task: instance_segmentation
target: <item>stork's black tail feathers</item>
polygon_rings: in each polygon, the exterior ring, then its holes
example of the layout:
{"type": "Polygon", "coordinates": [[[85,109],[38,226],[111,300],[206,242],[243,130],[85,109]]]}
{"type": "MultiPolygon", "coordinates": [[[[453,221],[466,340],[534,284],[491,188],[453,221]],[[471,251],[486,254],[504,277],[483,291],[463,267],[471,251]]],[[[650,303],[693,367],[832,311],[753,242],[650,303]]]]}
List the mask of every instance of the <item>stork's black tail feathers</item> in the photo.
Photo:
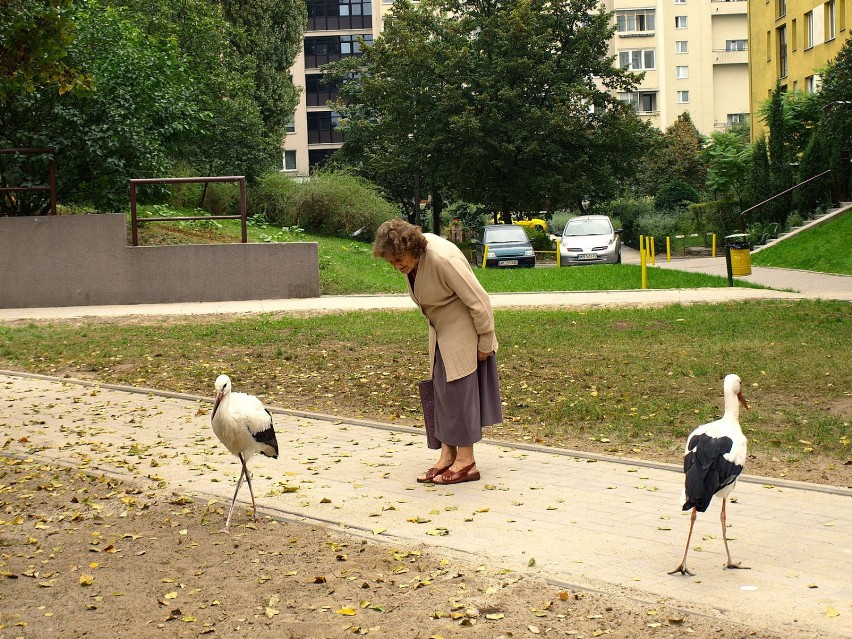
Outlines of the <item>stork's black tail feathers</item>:
{"type": "Polygon", "coordinates": [[[263,430],[259,431],[253,435],[254,439],[259,443],[268,446],[273,452],[271,453],[265,450],[261,450],[261,453],[269,457],[276,458],[278,457],[279,448],[274,429],[273,424],[272,416],[268,409],[264,409],[269,416],[269,422],[268,427],[263,430]]]}

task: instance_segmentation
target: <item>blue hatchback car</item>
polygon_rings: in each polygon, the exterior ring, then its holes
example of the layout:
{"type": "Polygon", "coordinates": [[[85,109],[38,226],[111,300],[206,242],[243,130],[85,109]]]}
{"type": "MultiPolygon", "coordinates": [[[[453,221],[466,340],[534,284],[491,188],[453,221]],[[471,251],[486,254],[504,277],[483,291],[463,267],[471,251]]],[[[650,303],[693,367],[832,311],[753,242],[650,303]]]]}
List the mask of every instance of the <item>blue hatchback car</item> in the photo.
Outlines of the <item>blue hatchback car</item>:
{"type": "Polygon", "coordinates": [[[482,228],[474,241],[475,248],[474,259],[477,266],[482,266],[484,257],[486,260],[486,268],[529,267],[534,267],[536,263],[535,252],[523,227],[516,225],[490,225],[482,228]],[[484,254],[487,245],[487,258],[484,254]]]}

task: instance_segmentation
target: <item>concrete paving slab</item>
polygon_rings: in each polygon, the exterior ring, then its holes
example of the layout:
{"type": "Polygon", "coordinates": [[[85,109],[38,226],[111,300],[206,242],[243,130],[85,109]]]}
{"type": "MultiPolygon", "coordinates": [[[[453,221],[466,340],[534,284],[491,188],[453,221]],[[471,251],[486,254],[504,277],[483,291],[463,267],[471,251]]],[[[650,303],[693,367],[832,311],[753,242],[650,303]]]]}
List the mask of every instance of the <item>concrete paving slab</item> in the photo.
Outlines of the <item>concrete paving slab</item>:
{"type": "MultiPolygon", "coordinates": [[[[697,520],[689,562],[697,577],[666,575],[680,560],[688,527],[688,514],[680,511],[681,472],[677,467],[539,447],[483,442],[476,450],[483,481],[445,487],[417,484],[413,478],[430,464],[434,455],[417,429],[274,409],[281,454],[279,460],[253,457],[254,483],[263,513],[296,521],[310,521],[390,543],[424,544],[580,587],[624,590],[643,600],[667,599],[673,604],[801,637],[852,637],[852,490],[744,476],[736,489],[737,502],[729,507],[728,531],[732,554],[751,570],[725,570],[718,502],[697,520]]],[[[121,476],[155,489],[187,493],[228,506],[239,465],[214,437],[209,424],[210,399],[0,371],[0,439],[6,454],[34,457],[121,476]]],[[[236,526],[248,521],[245,509],[234,515],[236,526]]]]}

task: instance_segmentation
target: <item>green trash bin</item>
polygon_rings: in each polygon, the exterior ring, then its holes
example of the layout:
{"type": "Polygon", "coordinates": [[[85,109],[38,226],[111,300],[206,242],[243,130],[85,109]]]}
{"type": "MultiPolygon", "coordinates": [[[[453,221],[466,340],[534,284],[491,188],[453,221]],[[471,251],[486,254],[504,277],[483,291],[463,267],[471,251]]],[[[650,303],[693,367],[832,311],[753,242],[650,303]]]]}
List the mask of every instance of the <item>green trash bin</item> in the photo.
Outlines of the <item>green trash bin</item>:
{"type": "Polygon", "coordinates": [[[747,276],[751,274],[750,245],[748,239],[748,234],[742,233],[725,236],[726,246],[730,256],[730,268],[732,276],[747,276]]]}

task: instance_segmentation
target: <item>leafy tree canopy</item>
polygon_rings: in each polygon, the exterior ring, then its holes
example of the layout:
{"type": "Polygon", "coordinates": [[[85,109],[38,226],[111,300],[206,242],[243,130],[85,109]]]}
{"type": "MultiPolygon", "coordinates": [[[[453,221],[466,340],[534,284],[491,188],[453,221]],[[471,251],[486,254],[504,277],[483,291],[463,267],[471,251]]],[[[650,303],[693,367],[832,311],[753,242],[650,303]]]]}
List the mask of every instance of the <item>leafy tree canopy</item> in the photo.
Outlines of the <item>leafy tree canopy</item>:
{"type": "Polygon", "coordinates": [[[642,149],[640,132],[644,129],[629,107],[612,96],[608,90],[629,91],[634,87],[635,76],[615,66],[607,46],[613,31],[611,14],[601,11],[597,0],[425,0],[415,7],[404,1],[396,1],[382,36],[359,57],[347,59],[329,67],[330,76],[341,86],[345,141],[343,156],[394,193],[419,174],[432,191],[439,187],[466,201],[481,203],[508,216],[509,211],[564,206],[610,195],[642,149]]]}

